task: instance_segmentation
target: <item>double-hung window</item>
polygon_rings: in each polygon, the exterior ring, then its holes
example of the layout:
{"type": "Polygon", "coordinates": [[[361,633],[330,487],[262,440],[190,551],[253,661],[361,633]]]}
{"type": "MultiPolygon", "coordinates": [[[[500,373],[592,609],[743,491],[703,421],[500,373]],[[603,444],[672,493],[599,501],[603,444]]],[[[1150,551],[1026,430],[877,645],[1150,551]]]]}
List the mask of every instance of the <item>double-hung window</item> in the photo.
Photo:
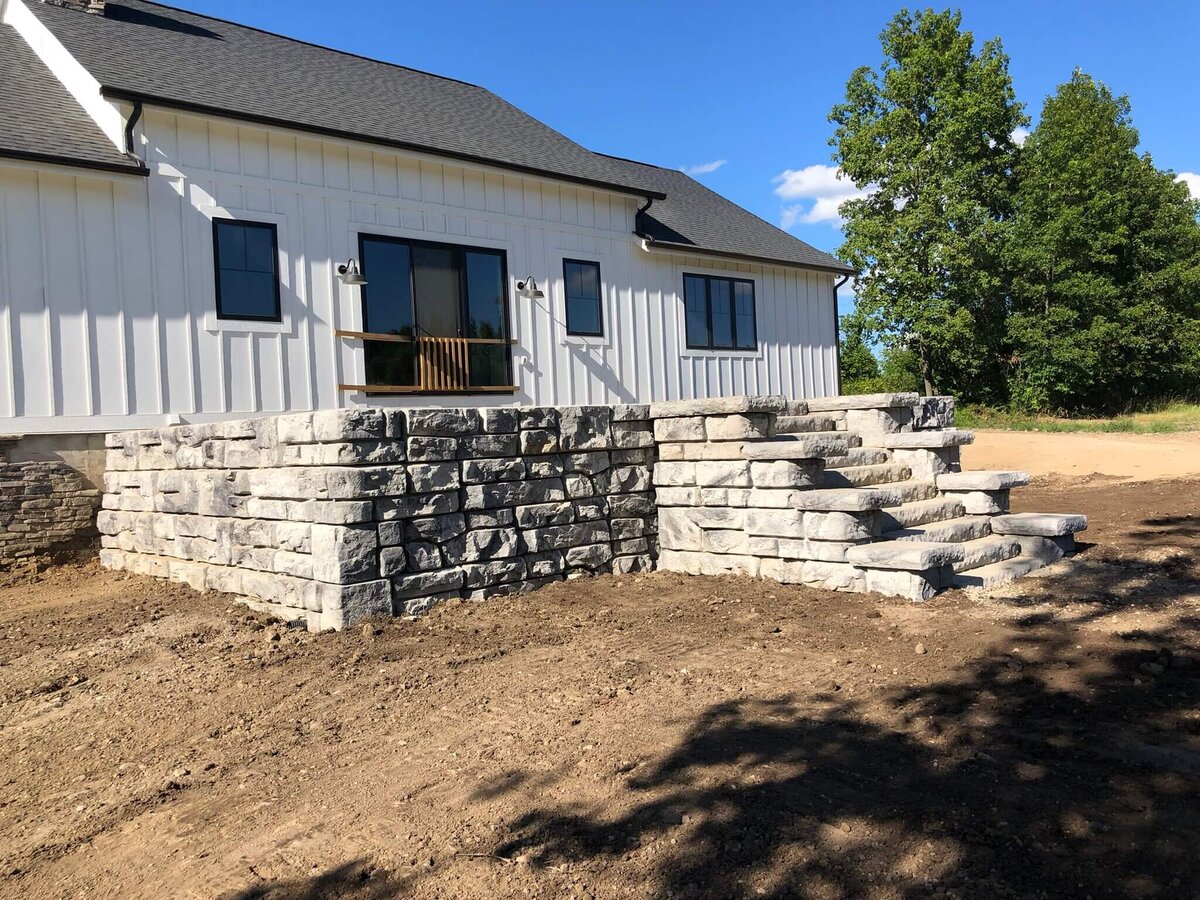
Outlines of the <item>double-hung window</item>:
{"type": "Polygon", "coordinates": [[[686,340],[689,349],[732,350],[753,350],[757,348],[754,284],[753,280],[705,275],[684,274],[684,291],[686,340]]]}
{"type": "Polygon", "coordinates": [[[568,335],[602,337],[604,332],[600,267],[599,262],[563,259],[564,273],[566,330],[568,335]]]}
{"type": "Polygon", "coordinates": [[[279,322],[281,318],[277,229],[274,224],[214,218],[213,223],[217,318],[222,319],[279,322]]]}

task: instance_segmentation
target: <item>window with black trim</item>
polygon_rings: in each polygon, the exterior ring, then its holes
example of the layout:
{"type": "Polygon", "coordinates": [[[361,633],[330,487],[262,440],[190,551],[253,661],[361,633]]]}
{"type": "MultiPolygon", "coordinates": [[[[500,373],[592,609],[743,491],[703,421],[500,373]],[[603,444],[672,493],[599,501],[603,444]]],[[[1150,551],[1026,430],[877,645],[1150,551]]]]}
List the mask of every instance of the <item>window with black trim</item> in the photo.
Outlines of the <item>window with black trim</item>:
{"type": "Polygon", "coordinates": [[[221,219],[213,219],[213,231],[217,318],[222,319],[281,322],[280,290],[278,272],[278,231],[274,224],[221,219]]]}
{"type": "Polygon", "coordinates": [[[704,275],[684,274],[685,325],[687,348],[692,349],[721,349],[752,350],[757,349],[754,284],[752,280],[704,275]]]}
{"type": "Polygon", "coordinates": [[[563,259],[566,306],[566,327],[568,335],[603,337],[603,320],[600,263],[593,261],[563,259]]]}

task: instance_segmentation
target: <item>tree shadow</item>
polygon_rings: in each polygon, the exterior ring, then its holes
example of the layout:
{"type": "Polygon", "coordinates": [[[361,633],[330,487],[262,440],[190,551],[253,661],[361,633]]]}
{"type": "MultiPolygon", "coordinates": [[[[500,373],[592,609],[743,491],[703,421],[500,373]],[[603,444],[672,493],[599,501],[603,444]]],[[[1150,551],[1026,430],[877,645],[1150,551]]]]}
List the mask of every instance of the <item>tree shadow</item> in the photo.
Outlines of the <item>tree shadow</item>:
{"type": "Polygon", "coordinates": [[[873,704],[835,694],[734,700],[707,707],[677,747],[628,773],[626,784],[634,802],[615,811],[575,802],[527,808],[510,824],[512,837],[494,849],[498,856],[522,854],[536,864],[630,862],[643,868],[649,881],[640,897],[929,897],[1122,896],[1193,897],[1200,888],[1200,860],[1193,850],[1200,831],[1200,754],[1197,749],[1200,673],[1190,658],[1171,649],[1177,629],[1135,633],[1087,656],[1075,650],[1073,633],[1060,624],[1021,635],[1020,654],[994,653],[929,686],[880,690],[873,704]]]}
{"type": "Polygon", "coordinates": [[[356,859],[311,876],[262,883],[236,892],[222,895],[220,900],[328,900],[332,898],[353,898],[357,900],[382,900],[401,896],[407,892],[409,885],[403,880],[394,880],[379,872],[366,859],[356,859]]]}

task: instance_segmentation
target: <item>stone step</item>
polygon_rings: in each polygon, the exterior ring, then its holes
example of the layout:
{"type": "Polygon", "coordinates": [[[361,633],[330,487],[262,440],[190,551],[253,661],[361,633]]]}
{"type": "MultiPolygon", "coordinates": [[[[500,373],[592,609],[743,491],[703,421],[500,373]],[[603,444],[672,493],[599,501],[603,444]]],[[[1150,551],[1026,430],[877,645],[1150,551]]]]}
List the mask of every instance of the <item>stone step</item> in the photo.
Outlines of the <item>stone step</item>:
{"type": "Polygon", "coordinates": [[[972,431],[953,429],[942,430],[899,432],[882,435],[874,441],[883,447],[891,449],[941,449],[961,446],[973,443],[975,435],[972,431]]]}
{"type": "Polygon", "coordinates": [[[1037,558],[1026,556],[1017,556],[955,574],[952,579],[953,586],[960,588],[990,588],[1010,583],[1020,577],[1042,567],[1044,563],[1037,558]]]}
{"type": "Polygon", "coordinates": [[[883,541],[852,547],[846,551],[846,561],[861,568],[879,568],[923,572],[960,561],[964,556],[963,544],[914,541],[883,541]]]}
{"type": "Polygon", "coordinates": [[[833,418],[823,415],[800,415],[796,416],[780,416],[776,418],[775,427],[776,434],[793,434],[817,432],[831,432],[837,430],[837,423],[833,418]]]}
{"type": "Polygon", "coordinates": [[[768,440],[745,443],[741,449],[743,458],[755,460],[801,459],[844,455],[850,448],[859,446],[861,439],[856,435],[845,432],[814,432],[806,434],[780,435],[768,440]]]}
{"type": "Polygon", "coordinates": [[[910,479],[906,481],[876,486],[873,490],[879,491],[887,495],[887,501],[883,504],[884,508],[895,508],[907,503],[939,498],[939,493],[933,480],[910,479]]]}
{"type": "Polygon", "coordinates": [[[996,533],[1014,535],[1048,537],[1058,537],[1086,530],[1088,522],[1086,516],[1079,514],[1018,513],[993,516],[993,529],[996,533]]]}
{"type": "Polygon", "coordinates": [[[906,481],[911,477],[911,471],[907,466],[891,463],[844,467],[822,472],[820,486],[824,488],[851,487],[860,487],[906,481]]]}
{"type": "Polygon", "coordinates": [[[932,499],[907,502],[895,507],[885,509],[880,512],[879,519],[881,531],[890,531],[958,518],[964,515],[963,505],[957,501],[938,497],[932,499]]]}
{"type": "Polygon", "coordinates": [[[1029,484],[1029,477],[1026,473],[1018,471],[1000,471],[974,470],[976,471],[952,472],[944,473],[937,476],[937,485],[940,490],[953,491],[998,491],[1029,484]]]}
{"type": "Polygon", "coordinates": [[[964,551],[963,559],[953,564],[954,572],[964,572],[1022,555],[1022,546],[1019,541],[1001,536],[989,536],[965,542],[960,545],[964,551]]]}
{"type": "Polygon", "coordinates": [[[908,541],[926,541],[944,543],[960,543],[988,536],[990,532],[989,517],[962,516],[958,518],[922,525],[888,531],[881,534],[881,540],[908,541]]]}
{"type": "Polygon", "coordinates": [[[828,469],[867,465],[874,465],[886,463],[891,460],[891,452],[883,448],[853,447],[847,450],[845,456],[837,456],[825,458],[825,468],[828,469]]]}

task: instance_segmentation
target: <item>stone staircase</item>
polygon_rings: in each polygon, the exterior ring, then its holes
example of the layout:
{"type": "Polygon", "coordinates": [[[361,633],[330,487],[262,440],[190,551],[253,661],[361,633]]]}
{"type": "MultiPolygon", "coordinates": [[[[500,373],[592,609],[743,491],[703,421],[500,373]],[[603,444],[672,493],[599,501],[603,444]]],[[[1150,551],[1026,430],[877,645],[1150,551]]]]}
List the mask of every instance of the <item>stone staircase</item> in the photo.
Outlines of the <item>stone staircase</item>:
{"type": "MultiPolygon", "coordinates": [[[[740,438],[738,445],[709,441],[704,450],[684,444],[660,444],[661,459],[724,459],[695,473],[669,468],[664,474],[678,493],[694,475],[695,495],[659,492],[661,567],[695,572],[736,571],[843,590],[871,590],[922,601],[947,588],[991,587],[1007,582],[1074,552],[1074,534],[1087,528],[1086,518],[1075,514],[1009,514],[1009,491],[1029,483],[1027,474],[1008,471],[961,471],[958,449],[974,440],[971,432],[952,428],[953,407],[948,398],[923,399],[914,394],[885,394],[787,402],[774,415],[748,401],[740,431],[728,424],[692,432],[740,438]]],[[[704,400],[665,411],[705,416],[704,400]]],[[[677,424],[663,427],[665,433],[682,433],[677,424]]]]}

